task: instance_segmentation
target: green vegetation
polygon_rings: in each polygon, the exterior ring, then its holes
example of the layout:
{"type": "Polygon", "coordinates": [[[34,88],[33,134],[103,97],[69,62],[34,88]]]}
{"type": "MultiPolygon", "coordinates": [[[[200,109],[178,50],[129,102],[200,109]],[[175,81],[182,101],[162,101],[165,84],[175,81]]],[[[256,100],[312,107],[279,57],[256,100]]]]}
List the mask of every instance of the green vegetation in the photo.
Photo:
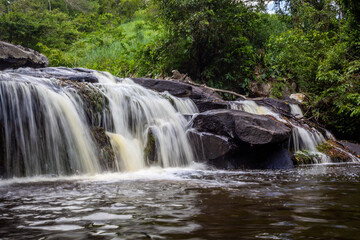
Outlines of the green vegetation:
{"type": "Polygon", "coordinates": [[[251,90],[251,82],[271,83],[273,97],[282,98],[289,94],[289,89],[306,94],[307,98],[308,117],[329,128],[339,137],[360,141],[360,59],[360,5],[354,0],[275,0],[276,14],[267,14],[263,0],[255,1],[250,5],[243,1],[221,0],[78,0],[0,0],[0,39],[35,49],[47,55],[52,66],[83,67],[107,71],[119,77],[151,75],[155,77],[169,75],[174,68],[187,74],[195,81],[214,87],[228,89],[246,94],[251,90]]]}

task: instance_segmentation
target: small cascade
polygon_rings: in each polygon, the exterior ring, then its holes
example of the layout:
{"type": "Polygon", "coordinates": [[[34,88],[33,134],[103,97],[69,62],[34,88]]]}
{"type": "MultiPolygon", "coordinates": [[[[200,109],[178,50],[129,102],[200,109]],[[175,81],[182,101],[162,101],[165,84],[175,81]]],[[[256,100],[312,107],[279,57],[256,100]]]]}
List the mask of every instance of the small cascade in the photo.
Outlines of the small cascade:
{"type": "Polygon", "coordinates": [[[136,171],[141,169],[145,167],[143,152],[141,151],[141,147],[140,142],[136,139],[129,139],[119,134],[108,133],[106,134],[110,137],[111,143],[115,152],[116,160],[115,158],[116,171],[136,171]]]}
{"type": "MultiPolygon", "coordinates": [[[[156,165],[164,167],[186,166],[195,160],[186,133],[188,122],[182,114],[191,114],[198,111],[192,100],[176,98],[167,93],[159,93],[148,90],[136,84],[131,79],[117,79],[106,73],[91,72],[91,79],[98,79],[99,83],[81,83],[74,81],[63,81],[56,78],[39,77],[41,72],[29,68],[0,72],[0,176],[10,177],[19,176],[89,174],[94,174],[105,170],[122,171],[135,171],[150,165],[156,165]],[[111,168],[104,168],[104,163],[99,160],[99,149],[95,140],[93,127],[103,129],[104,137],[109,137],[116,160],[113,164],[106,164],[111,168]],[[149,159],[148,149],[152,150],[154,159],[149,159]]],[[[61,74],[64,68],[53,69],[61,74]]]]}
{"type": "MultiPolygon", "coordinates": [[[[317,146],[325,141],[324,136],[318,131],[314,128],[300,126],[299,124],[292,121],[284,118],[270,109],[264,106],[259,106],[255,101],[249,100],[242,101],[238,101],[234,102],[230,105],[231,109],[240,110],[255,114],[262,115],[268,115],[274,117],[279,121],[290,124],[293,128],[292,133],[292,144],[291,148],[295,153],[297,152],[306,151],[306,154],[311,155],[316,163],[325,163],[329,162],[330,158],[317,150],[317,146]]],[[[303,114],[299,106],[295,104],[290,104],[291,113],[297,118],[303,117],[303,114]]]]}
{"type": "Polygon", "coordinates": [[[259,106],[255,101],[251,100],[242,100],[244,101],[240,101],[232,102],[230,105],[231,109],[244,111],[249,113],[261,115],[268,115],[276,117],[278,119],[280,115],[274,112],[270,109],[266,107],[262,106],[259,106]]]}
{"type": "MultiPolygon", "coordinates": [[[[112,76],[106,75],[99,76],[100,88],[109,101],[110,105],[110,115],[103,116],[114,125],[106,130],[122,136],[121,142],[126,145],[131,144],[124,142],[129,141],[133,143],[136,139],[137,144],[133,144],[133,151],[142,153],[148,144],[154,144],[156,149],[156,158],[159,164],[163,167],[171,167],[184,166],[194,161],[191,147],[187,139],[186,130],[188,123],[182,114],[192,113],[197,110],[193,102],[189,100],[178,99],[167,94],[165,95],[150,91],[136,84],[131,79],[122,79],[116,84],[112,83],[114,80],[112,76]],[[149,143],[149,135],[154,139],[153,143],[149,143]]],[[[120,141],[112,141],[117,143],[120,141]]]]}
{"type": "Polygon", "coordinates": [[[291,114],[297,118],[302,118],[303,116],[303,114],[301,108],[296,104],[289,104],[291,110],[291,114]]]}

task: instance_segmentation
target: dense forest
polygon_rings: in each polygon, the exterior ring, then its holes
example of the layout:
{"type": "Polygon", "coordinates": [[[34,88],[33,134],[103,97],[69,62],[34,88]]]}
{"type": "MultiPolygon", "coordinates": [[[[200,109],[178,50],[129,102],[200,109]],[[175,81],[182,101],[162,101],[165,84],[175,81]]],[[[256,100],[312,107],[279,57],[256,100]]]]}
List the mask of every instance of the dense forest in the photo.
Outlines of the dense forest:
{"type": "Polygon", "coordinates": [[[282,98],[286,97],[291,93],[300,92],[306,95],[305,107],[307,117],[330,129],[337,137],[360,141],[360,6],[356,0],[288,0],[282,1],[192,0],[4,0],[0,0],[0,39],[37,50],[48,56],[51,66],[83,67],[107,71],[119,77],[147,76],[158,77],[170,75],[173,68],[186,73],[195,81],[209,86],[231,90],[252,95],[251,88],[252,84],[271,84],[271,97],[282,98]]]}

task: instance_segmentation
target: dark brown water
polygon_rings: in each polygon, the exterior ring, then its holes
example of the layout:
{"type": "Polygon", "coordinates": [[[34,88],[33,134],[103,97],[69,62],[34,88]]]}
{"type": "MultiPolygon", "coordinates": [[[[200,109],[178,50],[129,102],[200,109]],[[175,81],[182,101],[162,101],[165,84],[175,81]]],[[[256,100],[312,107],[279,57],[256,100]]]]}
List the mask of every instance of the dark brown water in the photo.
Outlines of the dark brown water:
{"type": "Polygon", "coordinates": [[[227,171],[184,169],[153,169],[136,173],[100,175],[95,177],[80,177],[49,179],[34,179],[0,180],[0,239],[7,239],[360,239],[360,165],[349,164],[323,165],[301,167],[293,170],[279,171],[227,171]]]}

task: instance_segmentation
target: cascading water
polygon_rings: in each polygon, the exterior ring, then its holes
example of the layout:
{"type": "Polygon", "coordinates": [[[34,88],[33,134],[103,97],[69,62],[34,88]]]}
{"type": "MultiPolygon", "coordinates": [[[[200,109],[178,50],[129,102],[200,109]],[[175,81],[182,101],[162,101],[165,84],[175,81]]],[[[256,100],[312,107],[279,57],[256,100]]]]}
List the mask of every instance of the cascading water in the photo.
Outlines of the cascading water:
{"type": "Polygon", "coordinates": [[[167,94],[165,97],[154,92],[146,89],[136,84],[131,79],[122,79],[120,84],[116,84],[113,76],[106,74],[98,75],[101,88],[103,92],[110,102],[111,116],[105,116],[106,119],[111,119],[113,123],[114,133],[109,134],[113,145],[118,150],[116,155],[119,162],[127,162],[126,157],[130,152],[127,150],[122,150],[130,147],[134,148],[131,152],[137,152],[136,161],[132,160],[126,164],[119,164],[122,168],[117,170],[137,170],[143,167],[145,163],[140,164],[140,159],[144,158],[142,153],[150,141],[154,141],[155,147],[157,150],[155,157],[163,167],[169,167],[184,166],[195,160],[185,132],[188,123],[181,113],[193,113],[197,110],[195,106],[190,100],[183,100],[174,98],[167,94]],[[170,105],[173,101],[174,106],[170,105]],[[179,112],[174,109],[178,108],[179,112]]]}
{"type": "Polygon", "coordinates": [[[62,175],[62,174],[85,173],[94,173],[99,171],[99,165],[96,158],[95,146],[90,136],[89,130],[84,122],[84,116],[80,115],[81,103],[75,101],[72,93],[64,89],[60,89],[55,83],[47,79],[37,78],[14,74],[0,73],[0,122],[4,125],[0,126],[3,135],[2,144],[5,151],[5,159],[3,159],[4,171],[10,176],[26,176],[50,174],[62,175]]]}
{"type": "MultiPolygon", "coordinates": [[[[310,128],[311,132],[303,127],[283,118],[278,114],[271,110],[271,109],[264,106],[259,106],[255,101],[249,100],[245,100],[243,101],[238,101],[234,102],[230,105],[231,109],[240,110],[255,114],[264,115],[269,115],[274,117],[278,120],[282,122],[290,124],[293,128],[292,133],[292,148],[294,152],[305,151],[313,157],[314,161],[320,163],[325,163],[330,161],[329,157],[322,153],[317,150],[317,146],[325,141],[325,139],[321,133],[314,128],[310,128]]],[[[291,113],[297,118],[303,117],[303,114],[299,106],[295,104],[290,104],[291,113]]]]}
{"type": "Polygon", "coordinates": [[[25,69],[0,73],[0,148],[0,174],[7,177],[18,176],[87,174],[99,173],[103,170],[98,158],[98,151],[88,122],[95,123],[104,128],[112,144],[116,158],[113,171],[132,171],[141,169],[150,164],[159,165],[165,167],[185,166],[194,160],[191,147],[186,136],[187,122],[183,115],[197,111],[196,107],[191,101],[178,99],[168,94],[162,95],[144,88],[125,78],[117,83],[111,75],[100,73],[93,74],[100,82],[96,84],[80,83],[88,91],[95,90],[103,94],[107,101],[107,110],[88,113],[85,109],[83,98],[75,88],[60,80],[28,76],[25,69]],[[149,145],[154,152],[154,159],[148,160],[146,156],[149,145]]]}

